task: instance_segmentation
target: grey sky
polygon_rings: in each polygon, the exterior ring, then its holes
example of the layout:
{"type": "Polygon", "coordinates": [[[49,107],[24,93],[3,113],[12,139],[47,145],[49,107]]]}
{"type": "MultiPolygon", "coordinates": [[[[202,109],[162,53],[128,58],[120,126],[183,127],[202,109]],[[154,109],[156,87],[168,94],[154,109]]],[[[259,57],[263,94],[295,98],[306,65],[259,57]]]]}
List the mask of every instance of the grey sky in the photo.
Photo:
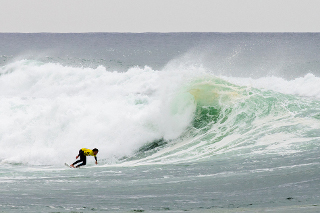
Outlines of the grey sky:
{"type": "Polygon", "coordinates": [[[302,32],[318,32],[320,28],[319,0],[0,0],[0,32],[200,32],[302,32]]]}

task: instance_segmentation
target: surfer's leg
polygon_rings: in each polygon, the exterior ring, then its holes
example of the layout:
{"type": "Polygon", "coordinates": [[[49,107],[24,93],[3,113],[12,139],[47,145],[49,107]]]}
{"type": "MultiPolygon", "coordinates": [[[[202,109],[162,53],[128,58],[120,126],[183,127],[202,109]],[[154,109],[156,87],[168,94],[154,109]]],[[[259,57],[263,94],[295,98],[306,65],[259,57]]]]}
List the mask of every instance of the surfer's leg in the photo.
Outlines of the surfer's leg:
{"type": "Polygon", "coordinates": [[[76,161],[72,164],[69,166],[74,167],[74,165],[83,161],[83,157],[85,157],[84,154],[84,153],[80,148],[79,153],[78,157],[79,155],[80,157],[80,159],[76,161]]]}
{"type": "Polygon", "coordinates": [[[78,163],[82,162],[81,158],[80,160],[75,161],[74,163],[69,166],[73,166],[78,163]]]}
{"type": "Polygon", "coordinates": [[[86,156],[84,155],[80,155],[80,160],[78,160],[83,162],[83,163],[76,166],[77,169],[78,167],[86,165],[86,156]]]}

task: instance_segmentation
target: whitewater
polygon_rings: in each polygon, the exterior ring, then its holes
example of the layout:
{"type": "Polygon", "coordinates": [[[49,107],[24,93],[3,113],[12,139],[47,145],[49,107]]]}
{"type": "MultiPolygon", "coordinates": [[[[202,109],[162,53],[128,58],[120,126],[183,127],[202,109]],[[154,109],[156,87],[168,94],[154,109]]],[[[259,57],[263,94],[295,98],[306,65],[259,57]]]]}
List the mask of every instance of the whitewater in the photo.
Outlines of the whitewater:
{"type": "Polygon", "coordinates": [[[320,88],[319,34],[208,33],[126,34],[99,33],[85,34],[0,34],[0,183],[0,212],[87,212],[96,211],[119,212],[257,212],[319,212],[319,196],[320,88]],[[63,163],[73,163],[80,148],[99,148],[98,165],[89,156],[85,167],[78,169],[69,169],[63,163]]]}

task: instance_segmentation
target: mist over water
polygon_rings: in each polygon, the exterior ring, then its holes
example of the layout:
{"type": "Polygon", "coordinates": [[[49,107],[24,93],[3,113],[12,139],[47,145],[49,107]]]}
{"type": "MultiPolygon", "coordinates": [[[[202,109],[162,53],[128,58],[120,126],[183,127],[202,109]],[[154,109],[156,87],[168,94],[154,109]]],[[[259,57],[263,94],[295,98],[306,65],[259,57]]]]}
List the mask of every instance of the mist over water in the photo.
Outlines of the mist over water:
{"type": "MultiPolygon", "coordinates": [[[[136,203],[144,210],[161,211],[165,209],[174,210],[191,210],[256,206],[254,208],[281,206],[308,205],[319,201],[316,191],[319,181],[317,174],[320,127],[319,50],[320,39],[318,34],[176,33],[169,34],[0,34],[0,121],[0,176],[2,181],[17,182],[16,176],[25,179],[34,179],[42,183],[46,180],[42,177],[52,178],[53,182],[66,190],[74,189],[75,185],[68,186],[62,176],[72,183],[75,174],[63,167],[64,162],[72,163],[80,148],[99,148],[98,166],[89,158],[87,168],[75,171],[82,190],[93,184],[85,178],[95,178],[100,189],[95,191],[101,202],[92,201],[101,210],[116,211],[137,209],[136,203]],[[124,197],[129,199],[134,193],[138,201],[123,201],[124,197]],[[15,176],[5,174],[9,167],[14,169],[15,176]],[[111,196],[121,196],[111,202],[111,196]],[[149,200],[151,195],[159,201],[149,200]],[[92,171],[94,175],[83,174],[92,171]],[[178,183],[167,189],[173,182],[178,183]],[[245,180],[251,180],[252,185],[245,180]]],[[[17,186],[17,193],[25,187],[26,193],[39,198],[39,206],[44,205],[42,211],[47,211],[49,207],[58,208],[62,211],[80,210],[77,202],[66,197],[67,203],[62,205],[58,194],[53,194],[55,202],[51,205],[44,199],[45,195],[28,186],[30,182],[17,186]]],[[[21,203],[13,201],[18,195],[7,191],[6,203],[0,204],[11,211],[15,205],[33,210],[26,197],[21,203]]],[[[51,189],[50,183],[45,191],[51,189]]]]}
{"type": "Polygon", "coordinates": [[[54,62],[75,67],[88,67],[95,68],[102,65],[109,71],[125,71],[134,66],[143,67],[147,65],[155,70],[162,70],[167,64],[174,64],[179,67],[181,64],[200,65],[205,67],[216,75],[230,75],[234,77],[251,77],[255,78],[273,75],[287,79],[292,79],[303,76],[309,73],[319,76],[319,35],[315,33],[144,33],[140,34],[124,33],[97,33],[75,34],[16,34],[6,33],[0,35],[0,65],[4,65],[10,62],[22,59],[35,59],[45,62],[54,62]]]}

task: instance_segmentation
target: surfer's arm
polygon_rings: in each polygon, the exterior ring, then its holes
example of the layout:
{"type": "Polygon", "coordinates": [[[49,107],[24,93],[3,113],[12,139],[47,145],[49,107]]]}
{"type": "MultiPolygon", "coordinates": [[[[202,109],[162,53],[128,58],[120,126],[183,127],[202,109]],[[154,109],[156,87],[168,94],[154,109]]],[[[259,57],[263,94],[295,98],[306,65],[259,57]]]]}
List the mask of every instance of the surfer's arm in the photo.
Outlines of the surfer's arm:
{"type": "Polygon", "coordinates": [[[97,158],[98,157],[94,156],[96,162],[95,163],[95,164],[99,164],[97,162],[97,158]]]}

